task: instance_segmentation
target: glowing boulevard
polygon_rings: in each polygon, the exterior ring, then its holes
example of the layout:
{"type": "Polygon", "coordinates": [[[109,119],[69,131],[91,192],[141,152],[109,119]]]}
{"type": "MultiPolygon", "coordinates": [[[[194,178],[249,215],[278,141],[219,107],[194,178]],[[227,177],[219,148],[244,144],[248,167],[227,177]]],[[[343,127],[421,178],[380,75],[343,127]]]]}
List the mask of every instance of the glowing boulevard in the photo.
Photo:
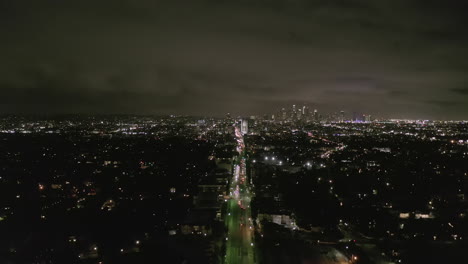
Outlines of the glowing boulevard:
{"type": "Polygon", "coordinates": [[[225,263],[230,264],[240,263],[238,264],[256,263],[254,237],[254,226],[251,217],[251,212],[250,203],[252,195],[246,175],[246,161],[244,148],[245,148],[243,137],[238,127],[234,127],[237,140],[237,150],[240,154],[234,164],[234,170],[233,177],[230,183],[230,198],[227,202],[227,209],[225,221],[228,230],[228,234],[226,238],[226,250],[225,263]]]}

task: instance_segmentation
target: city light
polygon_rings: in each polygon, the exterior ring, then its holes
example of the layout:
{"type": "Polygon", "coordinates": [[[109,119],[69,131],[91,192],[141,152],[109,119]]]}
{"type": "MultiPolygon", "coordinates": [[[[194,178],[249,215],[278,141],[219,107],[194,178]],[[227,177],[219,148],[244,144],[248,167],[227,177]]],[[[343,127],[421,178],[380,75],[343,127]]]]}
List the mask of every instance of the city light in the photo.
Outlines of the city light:
{"type": "MultiPolygon", "coordinates": [[[[18,240],[26,241],[31,234],[15,233],[18,218],[25,213],[37,216],[25,221],[32,231],[65,237],[69,252],[63,252],[63,256],[96,263],[116,256],[141,258],[154,257],[155,252],[172,256],[177,252],[189,252],[195,244],[201,258],[224,258],[225,263],[254,263],[259,254],[278,256],[297,254],[299,261],[307,262],[309,257],[327,262],[358,263],[370,258],[382,264],[424,258],[404,241],[417,241],[435,255],[444,256],[451,263],[461,263],[462,248],[466,235],[466,213],[463,206],[468,195],[466,164],[468,143],[465,138],[467,122],[401,121],[363,121],[337,122],[302,112],[299,120],[297,113],[308,109],[296,106],[295,118],[288,109],[284,120],[255,116],[251,118],[153,117],[77,117],[72,120],[27,121],[11,119],[0,120],[3,163],[0,184],[7,200],[0,208],[0,220],[8,237],[18,235],[18,240]],[[119,239],[100,238],[95,235],[116,228],[114,224],[138,223],[136,227],[128,226],[119,231],[119,239]],[[170,238],[172,246],[162,253],[151,248],[163,237],[170,238]],[[87,229],[86,215],[94,215],[97,225],[90,234],[87,229]],[[288,248],[283,245],[292,240],[307,247],[288,248]],[[246,120],[248,133],[241,132],[241,119],[246,120]],[[217,246],[215,240],[224,235],[225,241],[217,246]],[[1,131],[28,129],[29,133],[1,131]]],[[[64,241],[46,241],[49,249],[38,254],[31,248],[8,240],[8,262],[19,254],[33,254],[39,262],[47,262],[60,252],[64,241]]],[[[192,262],[192,255],[183,255],[192,262]]]]}

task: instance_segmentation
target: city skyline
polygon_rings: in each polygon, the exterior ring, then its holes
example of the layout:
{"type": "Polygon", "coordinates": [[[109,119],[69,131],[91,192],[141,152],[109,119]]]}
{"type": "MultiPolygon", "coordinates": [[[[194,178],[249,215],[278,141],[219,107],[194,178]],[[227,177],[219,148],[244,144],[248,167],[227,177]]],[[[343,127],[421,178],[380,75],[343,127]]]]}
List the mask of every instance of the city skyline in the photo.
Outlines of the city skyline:
{"type": "Polygon", "coordinates": [[[262,118],[201,118],[174,116],[69,116],[58,118],[29,118],[14,116],[0,116],[0,232],[0,262],[16,264],[29,263],[117,263],[156,263],[263,264],[316,263],[331,264],[465,263],[468,232],[468,143],[467,122],[415,122],[383,121],[367,122],[319,121],[319,111],[312,110],[313,120],[303,122],[302,107],[290,107],[290,113],[297,113],[277,122],[262,118]]]}
{"type": "Polygon", "coordinates": [[[39,0],[0,0],[0,257],[0,264],[375,264],[468,263],[468,67],[468,0],[39,0]]]}

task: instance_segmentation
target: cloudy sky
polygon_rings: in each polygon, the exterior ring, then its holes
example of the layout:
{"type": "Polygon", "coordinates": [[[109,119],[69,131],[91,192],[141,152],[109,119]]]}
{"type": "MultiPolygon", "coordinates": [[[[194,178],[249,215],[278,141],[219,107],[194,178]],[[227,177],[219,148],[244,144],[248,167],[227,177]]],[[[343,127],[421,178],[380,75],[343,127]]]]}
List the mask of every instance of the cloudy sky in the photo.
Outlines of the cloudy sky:
{"type": "Polygon", "coordinates": [[[292,104],[304,104],[323,112],[354,111],[388,117],[468,119],[468,6],[465,1],[447,0],[172,0],[163,1],[137,0],[64,0],[0,0],[0,113],[122,113],[157,114],[223,115],[227,112],[243,115],[270,113],[292,104]]]}

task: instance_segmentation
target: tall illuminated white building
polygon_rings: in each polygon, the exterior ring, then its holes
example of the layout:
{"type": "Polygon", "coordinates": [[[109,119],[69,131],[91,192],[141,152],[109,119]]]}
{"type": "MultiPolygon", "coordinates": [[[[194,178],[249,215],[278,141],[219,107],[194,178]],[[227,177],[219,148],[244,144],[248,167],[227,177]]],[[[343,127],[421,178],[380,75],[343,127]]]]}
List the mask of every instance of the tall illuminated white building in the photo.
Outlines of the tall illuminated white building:
{"type": "Polygon", "coordinates": [[[246,119],[242,119],[241,122],[241,133],[245,135],[246,134],[248,134],[248,120],[246,119]]]}

